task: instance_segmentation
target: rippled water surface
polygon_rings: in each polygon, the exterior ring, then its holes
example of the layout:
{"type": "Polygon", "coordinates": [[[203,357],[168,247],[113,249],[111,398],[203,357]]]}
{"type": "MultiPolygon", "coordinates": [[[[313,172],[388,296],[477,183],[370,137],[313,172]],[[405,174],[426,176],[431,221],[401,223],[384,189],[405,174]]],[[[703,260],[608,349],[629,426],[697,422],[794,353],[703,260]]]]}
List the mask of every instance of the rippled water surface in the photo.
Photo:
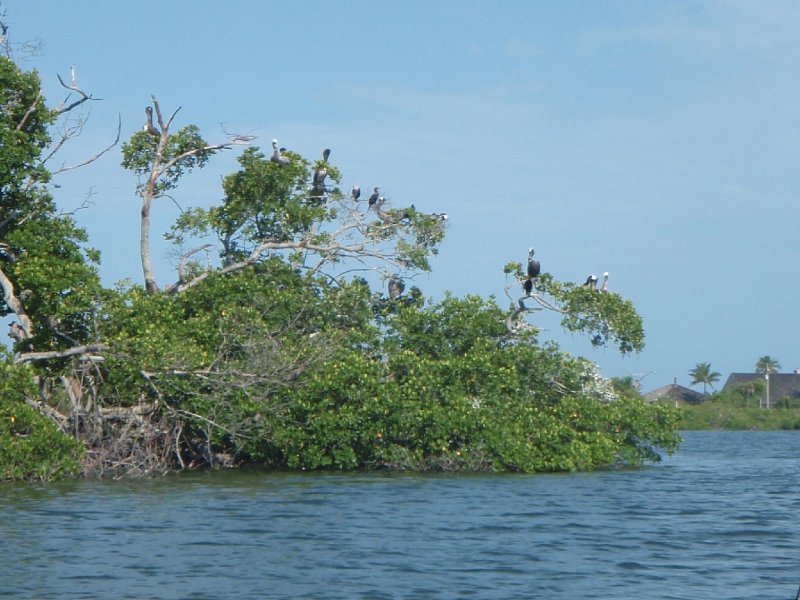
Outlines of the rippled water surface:
{"type": "Polygon", "coordinates": [[[0,484],[0,598],[214,598],[529,599],[533,598],[794,600],[800,579],[800,432],[698,432],[686,434],[681,452],[661,464],[640,470],[569,475],[448,475],[196,473],[149,481],[73,482],[44,486],[0,484]]]}

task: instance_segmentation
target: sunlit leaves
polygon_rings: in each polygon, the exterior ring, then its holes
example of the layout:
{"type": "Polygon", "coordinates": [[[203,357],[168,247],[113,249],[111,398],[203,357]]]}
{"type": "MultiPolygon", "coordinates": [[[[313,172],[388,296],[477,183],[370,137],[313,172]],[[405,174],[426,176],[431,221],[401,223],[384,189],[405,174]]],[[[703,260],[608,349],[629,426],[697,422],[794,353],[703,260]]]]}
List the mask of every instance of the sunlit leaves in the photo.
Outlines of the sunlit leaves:
{"type": "Polygon", "coordinates": [[[62,432],[57,426],[25,401],[36,397],[36,389],[33,383],[33,373],[29,366],[15,365],[5,356],[0,356],[0,480],[38,480],[45,481],[79,473],[83,448],[81,443],[62,432]]]}
{"type": "MultiPolygon", "coordinates": [[[[48,130],[57,113],[47,110],[36,73],[24,73],[8,58],[0,57],[0,160],[0,241],[2,245],[2,269],[12,283],[26,314],[33,323],[33,338],[24,342],[24,350],[47,350],[85,341],[90,335],[88,315],[99,288],[99,281],[94,264],[99,257],[98,252],[84,247],[86,235],[71,217],[58,214],[55,204],[45,185],[51,174],[42,166],[43,152],[50,140],[48,130]]],[[[0,303],[0,314],[9,315],[12,311],[4,299],[0,303]]]]}
{"type": "MultiPolygon", "coordinates": [[[[197,127],[189,124],[174,134],[169,134],[162,152],[158,155],[160,139],[145,131],[140,131],[134,134],[129,141],[123,144],[122,149],[123,157],[122,166],[146,180],[150,179],[155,163],[158,174],[157,181],[153,180],[154,186],[152,194],[156,197],[176,187],[181,176],[195,168],[203,167],[215,150],[207,149],[208,144],[201,136],[197,127]]],[[[143,194],[146,183],[142,182],[138,187],[139,193],[143,194]]]]}
{"type": "MultiPolygon", "coordinates": [[[[642,351],[645,341],[642,319],[631,302],[612,292],[600,291],[572,283],[558,281],[551,274],[543,273],[535,280],[535,293],[546,300],[549,305],[562,314],[561,325],[569,331],[586,334],[593,346],[604,346],[615,345],[622,354],[642,351]]],[[[504,269],[507,274],[514,273],[517,279],[522,279],[521,265],[517,263],[508,263],[504,269]]]]}

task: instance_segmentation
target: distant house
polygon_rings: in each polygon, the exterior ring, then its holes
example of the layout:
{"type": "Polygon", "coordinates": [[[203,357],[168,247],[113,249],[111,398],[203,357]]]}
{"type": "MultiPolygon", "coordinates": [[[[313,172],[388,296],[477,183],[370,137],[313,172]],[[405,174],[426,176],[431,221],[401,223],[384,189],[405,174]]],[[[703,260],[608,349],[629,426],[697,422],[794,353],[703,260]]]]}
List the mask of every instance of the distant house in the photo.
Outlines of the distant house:
{"type": "Polygon", "coordinates": [[[700,404],[707,398],[703,394],[695,391],[683,386],[675,383],[663,386],[644,394],[645,402],[655,402],[667,400],[675,403],[676,405],[681,404],[700,404]]]}
{"type": "MultiPolygon", "coordinates": [[[[796,372],[792,373],[776,373],[770,374],[769,383],[770,406],[784,405],[784,400],[800,401],[800,373],[796,372]]],[[[761,395],[765,395],[765,375],[758,373],[731,373],[721,391],[730,392],[749,384],[760,384],[761,395]]]]}

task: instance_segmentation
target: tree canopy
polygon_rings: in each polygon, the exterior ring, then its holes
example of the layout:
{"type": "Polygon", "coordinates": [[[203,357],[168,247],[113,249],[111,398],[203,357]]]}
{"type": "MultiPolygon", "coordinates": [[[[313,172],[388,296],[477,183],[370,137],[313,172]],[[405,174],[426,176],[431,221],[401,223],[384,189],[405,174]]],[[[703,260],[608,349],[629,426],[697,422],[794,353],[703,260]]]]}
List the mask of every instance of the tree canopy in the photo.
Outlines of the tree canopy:
{"type": "Polygon", "coordinates": [[[721,376],[720,372],[712,371],[710,363],[706,362],[698,363],[689,373],[693,379],[690,385],[702,384],[704,396],[707,392],[707,386],[715,387],[713,384],[717,382],[721,376]]]}
{"type": "Polygon", "coordinates": [[[776,373],[780,370],[781,366],[777,359],[775,359],[768,355],[764,355],[758,359],[755,366],[755,373],[770,374],[776,373]]]}
{"type": "MultiPolygon", "coordinates": [[[[512,298],[508,306],[475,296],[428,299],[418,287],[404,288],[415,273],[429,270],[447,231],[445,216],[379,198],[370,202],[339,189],[343,178],[327,150],[313,160],[273,143],[273,153],[265,153],[247,136],[234,136],[209,144],[192,123],[177,129],[178,110],[167,116],[155,96],[146,103],[145,126],[122,145],[122,166],[137,178],[131,189],[139,197],[142,283],[102,287],[96,269],[100,257],[73,216],[57,213],[46,168],[49,128],[60,113],[47,108],[35,73],[24,73],[12,60],[0,57],[0,166],[0,277],[3,314],[12,319],[13,349],[0,365],[18,385],[0,387],[0,452],[22,453],[21,467],[5,471],[4,477],[51,477],[75,472],[147,474],[177,468],[251,462],[277,468],[382,468],[456,470],[573,471],[658,460],[658,451],[677,448],[676,415],[669,407],[646,405],[636,393],[620,393],[592,362],[565,354],[552,342],[541,342],[530,307],[512,298]],[[166,234],[181,257],[173,281],[160,286],[152,272],[150,217],[156,201],[222,150],[242,145],[238,169],[223,179],[220,205],[185,210],[166,234]],[[23,444],[17,424],[24,422],[54,449],[48,457],[23,444]]],[[[562,315],[564,328],[587,335],[594,346],[616,346],[621,353],[640,351],[644,344],[644,327],[631,302],[615,294],[558,281],[549,273],[525,274],[517,262],[505,268],[510,290],[530,279],[525,298],[562,315]]]]}

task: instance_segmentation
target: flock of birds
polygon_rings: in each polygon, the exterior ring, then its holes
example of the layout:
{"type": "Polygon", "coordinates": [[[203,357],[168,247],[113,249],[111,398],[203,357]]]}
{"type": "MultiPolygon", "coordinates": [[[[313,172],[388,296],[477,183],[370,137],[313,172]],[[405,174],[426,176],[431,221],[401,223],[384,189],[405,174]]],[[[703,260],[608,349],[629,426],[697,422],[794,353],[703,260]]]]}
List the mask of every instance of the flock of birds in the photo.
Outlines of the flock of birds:
{"type": "MultiPolygon", "coordinates": [[[[312,178],[310,198],[321,198],[326,193],[325,180],[328,174],[327,165],[331,150],[326,148],[322,154],[322,163],[315,166],[312,178]]],[[[380,188],[376,186],[367,199],[367,210],[374,209],[378,216],[385,221],[395,223],[397,219],[392,219],[380,209],[387,200],[381,193],[380,188]]],[[[273,138],[272,143],[273,152],[269,160],[283,167],[291,164],[291,159],[285,155],[286,149],[278,146],[278,140],[273,138]]],[[[405,288],[404,282],[398,278],[391,278],[388,282],[388,295],[391,300],[395,300],[401,296],[405,288]]],[[[357,184],[352,186],[350,194],[353,201],[357,204],[361,199],[361,186],[357,184]]],[[[448,218],[447,213],[432,213],[429,215],[444,223],[448,218]]],[[[411,209],[403,212],[403,219],[410,219],[410,213],[414,212],[413,204],[411,209]]]]}
{"type": "MultiPolygon", "coordinates": [[[[541,263],[533,258],[535,253],[533,248],[529,248],[527,264],[526,278],[523,283],[523,288],[525,292],[525,298],[530,297],[533,291],[534,283],[541,273],[541,263]]],[[[597,287],[598,277],[593,274],[589,275],[582,286],[583,288],[606,293],[609,291],[608,284],[609,276],[609,272],[603,272],[603,282],[599,291],[597,287]]],[[[520,303],[522,306],[522,299],[520,303]]]]}
{"type": "MultiPolygon", "coordinates": [[[[328,174],[327,165],[331,150],[326,148],[322,154],[322,164],[315,167],[312,179],[311,197],[320,197],[327,191],[325,187],[325,180],[328,174]]],[[[273,151],[270,160],[275,163],[281,166],[287,166],[291,164],[291,159],[283,154],[287,149],[283,147],[278,148],[278,139],[273,139],[272,142],[273,151]]],[[[368,209],[373,209],[377,210],[385,203],[386,199],[381,193],[379,187],[374,187],[372,192],[367,199],[368,209]]],[[[354,202],[359,202],[361,198],[361,186],[357,184],[352,186],[351,191],[351,197],[354,202]]],[[[443,221],[448,219],[447,213],[431,213],[431,216],[443,221]]]]}
{"type": "MultiPolygon", "coordinates": [[[[328,173],[327,166],[331,150],[327,148],[322,152],[322,164],[315,167],[312,179],[311,197],[322,197],[326,191],[325,182],[328,173]]],[[[539,261],[534,260],[534,248],[529,248],[526,277],[523,283],[526,298],[531,296],[535,281],[541,273],[541,266],[539,261]]],[[[278,139],[272,139],[273,152],[270,161],[282,166],[287,166],[291,164],[291,159],[284,155],[286,148],[278,147],[278,139]]],[[[582,287],[595,291],[608,292],[608,285],[609,273],[604,271],[602,285],[599,291],[597,287],[598,277],[593,274],[588,276],[582,287]]],[[[379,187],[374,187],[372,192],[367,199],[368,209],[379,210],[385,201],[385,197],[381,195],[379,187]]],[[[390,299],[395,299],[403,293],[404,287],[402,280],[390,279],[388,283],[388,291],[390,299]]],[[[161,136],[160,131],[153,125],[153,110],[149,105],[146,109],[146,122],[143,129],[154,136],[161,136]]],[[[361,188],[356,183],[351,190],[351,196],[354,202],[360,202],[361,188]]],[[[430,215],[442,221],[447,221],[448,217],[447,213],[434,213],[430,215]]]]}

